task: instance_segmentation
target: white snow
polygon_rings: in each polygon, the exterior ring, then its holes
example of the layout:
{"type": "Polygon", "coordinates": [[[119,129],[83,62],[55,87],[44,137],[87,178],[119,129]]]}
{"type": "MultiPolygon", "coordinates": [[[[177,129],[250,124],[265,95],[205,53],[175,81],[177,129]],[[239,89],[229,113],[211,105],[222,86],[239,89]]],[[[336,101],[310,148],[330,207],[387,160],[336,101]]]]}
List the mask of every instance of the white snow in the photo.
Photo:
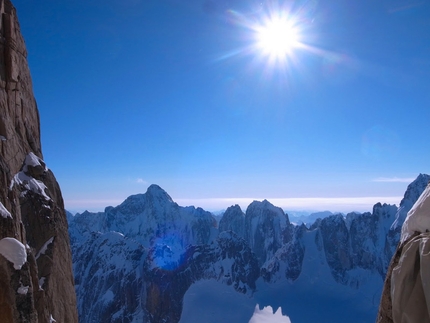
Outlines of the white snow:
{"type": "Polygon", "coordinates": [[[51,313],[50,318],[50,319],[49,323],[57,322],[53,317],[51,313]]]}
{"type": "Polygon", "coordinates": [[[43,287],[46,277],[41,277],[39,280],[39,290],[43,290],[43,287]]]}
{"type": "Polygon", "coordinates": [[[405,221],[402,227],[401,238],[401,242],[403,242],[416,232],[422,233],[430,230],[430,184],[429,184],[416,202],[408,213],[405,221]]]}
{"type": "Polygon", "coordinates": [[[6,141],[7,140],[6,137],[5,137],[1,135],[0,136],[0,141],[6,141]]]}
{"type": "Polygon", "coordinates": [[[45,242],[45,243],[41,248],[37,254],[35,258],[36,258],[36,260],[41,256],[39,255],[45,254],[46,251],[50,243],[51,245],[52,241],[53,243],[54,237],[52,237],[45,242]]]}
{"type": "MultiPolygon", "coordinates": [[[[26,156],[25,160],[24,165],[25,163],[23,171],[27,171],[27,166],[37,167],[38,166],[42,166],[41,159],[38,157],[32,152],[31,152],[26,156]]],[[[48,169],[45,165],[45,171],[49,170],[48,169]]]]}
{"type": "Polygon", "coordinates": [[[0,201],[0,216],[2,216],[4,218],[12,218],[11,214],[10,213],[4,206],[0,201]]]}
{"type": "Polygon", "coordinates": [[[26,175],[24,171],[21,171],[15,175],[11,183],[10,189],[12,188],[14,184],[20,184],[24,186],[25,188],[43,196],[47,201],[51,200],[51,198],[45,193],[46,185],[42,182],[34,178],[27,175],[26,175]]]}
{"type": "Polygon", "coordinates": [[[26,295],[29,289],[29,286],[23,286],[21,283],[21,285],[18,289],[17,291],[19,294],[26,295]]]}
{"type": "Polygon", "coordinates": [[[21,269],[22,265],[27,261],[27,255],[25,246],[19,241],[14,238],[7,237],[0,240],[0,252],[6,259],[14,264],[14,268],[17,270],[21,269]]]}
{"type": "MultiPolygon", "coordinates": [[[[13,178],[10,185],[10,190],[16,184],[20,184],[24,186],[28,192],[29,189],[34,192],[43,196],[48,202],[51,198],[45,193],[46,185],[42,182],[26,174],[28,171],[28,166],[36,167],[37,166],[42,166],[42,160],[33,153],[31,151],[26,157],[24,163],[24,167],[23,165],[22,171],[18,172],[13,178]]],[[[43,170],[47,171],[48,169],[45,165],[43,170]]],[[[25,195],[26,191],[23,192],[25,195]]]]}
{"type": "Polygon", "coordinates": [[[250,323],[291,323],[291,322],[288,316],[283,316],[281,307],[279,307],[277,311],[273,313],[273,310],[271,306],[264,307],[261,311],[258,304],[257,304],[255,308],[254,313],[249,322],[250,323]]]}

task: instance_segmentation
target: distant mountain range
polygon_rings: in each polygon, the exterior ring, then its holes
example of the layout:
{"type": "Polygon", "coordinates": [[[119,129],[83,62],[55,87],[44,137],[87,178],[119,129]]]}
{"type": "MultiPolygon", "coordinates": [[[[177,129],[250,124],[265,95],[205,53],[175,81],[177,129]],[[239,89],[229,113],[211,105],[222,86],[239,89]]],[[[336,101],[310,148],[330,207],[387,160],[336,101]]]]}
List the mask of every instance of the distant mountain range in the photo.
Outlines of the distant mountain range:
{"type": "Polygon", "coordinates": [[[266,200],[252,202],[244,212],[237,204],[228,208],[218,223],[212,214],[200,208],[179,206],[158,185],[151,185],[146,193],[130,196],[118,207],[107,207],[104,212],[68,215],[80,323],[101,322],[201,323],[230,321],[248,323],[257,302],[261,306],[271,305],[275,310],[280,306],[293,323],[308,322],[370,322],[375,320],[384,278],[390,260],[399,240],[401,225],[407,213],[429,182],[430,176],[421,174],[408,187],[399,206],[377,203],[371,213],[329,214],[325,212],[315,215],[316,221],[311,224],[294,224],[286,213],[266,200]]]}
{"type": "Polygon", "coordinates": [[[292,212],[286,211],[286,212],[289,216],[290,221],[293,223],[297,224],[301,224],[303,223],[309,225],[309,224],[313,224],[317,219],[321,219],[329,216],[335,214],[330,211],[310,212],[292,212]]]}

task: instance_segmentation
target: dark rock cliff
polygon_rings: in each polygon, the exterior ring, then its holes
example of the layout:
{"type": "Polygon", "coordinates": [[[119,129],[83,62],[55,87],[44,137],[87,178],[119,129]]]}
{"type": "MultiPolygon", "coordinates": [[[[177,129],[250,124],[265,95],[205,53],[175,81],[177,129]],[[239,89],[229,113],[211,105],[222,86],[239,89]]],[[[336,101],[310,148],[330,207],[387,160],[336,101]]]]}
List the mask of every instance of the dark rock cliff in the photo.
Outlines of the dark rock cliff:
{"type": "Polygon", "coordinates": [[[66,216],[59,186],[53,174],[46,166],[42,159],[39,116],[32,90],[32,84],[27,61],[27,53],[15,10],[10,0],[0,0],[0,226],[0,323],[17,322],[77,322],[76,301],[72,271],[72,265],[66,216]],[[17,250],[11,247],[20,247],[23,264],[17,263],[17,250]],[[13,244],[4,244],[5,240],[13,244]]]}

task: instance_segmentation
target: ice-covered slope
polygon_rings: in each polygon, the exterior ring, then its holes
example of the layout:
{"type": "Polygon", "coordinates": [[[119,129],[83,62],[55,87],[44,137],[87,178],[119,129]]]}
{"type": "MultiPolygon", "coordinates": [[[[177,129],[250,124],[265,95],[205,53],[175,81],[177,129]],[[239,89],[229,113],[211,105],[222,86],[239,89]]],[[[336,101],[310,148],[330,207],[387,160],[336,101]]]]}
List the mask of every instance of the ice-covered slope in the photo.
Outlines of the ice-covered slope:
{"type": "Polygon", "coordinates": [[[142,309],[141,303],[145,295],[145,287],[142,267],[147,253],[143,246],[117,232],[109,232],[105,233],[95,232],[88,235],[84,243],[74,244],[74,270],[80,322],[146,322],[145,313],[142,309]]]}
{"type": "Polygon", "coordinates": [[[102,213],[84,213],[69,217],[79,304],[80,322],[92,322],[97,316],[115,323],[120,315],[123,322],[201,322],[202,318],[207,322],[225,321],[230,317],[236,322],[248,323],[257,303],[263,306],[281,307],[294,323],[314,321],[331,322],[370,322],[375,317],[387,266],[397,243],[395,221],[402,221],[400,212],[407,212],[423,190],[427,175],[420,175],[408,188],[398,210],[396,205],[376,204],[371,213],[333,214],[318,220],[309,227],[291,224],[285,212],[266,201],[253,201],[244,214],[238,205],[227,209],[218,227],[210,214],[199,208],[178,206],[159,186],[152,185],[145,194],[131,196],[118,207],[109,207],[102,213]],[[86,285],[92,286],[92,293],[86,293],[86,285]]]}

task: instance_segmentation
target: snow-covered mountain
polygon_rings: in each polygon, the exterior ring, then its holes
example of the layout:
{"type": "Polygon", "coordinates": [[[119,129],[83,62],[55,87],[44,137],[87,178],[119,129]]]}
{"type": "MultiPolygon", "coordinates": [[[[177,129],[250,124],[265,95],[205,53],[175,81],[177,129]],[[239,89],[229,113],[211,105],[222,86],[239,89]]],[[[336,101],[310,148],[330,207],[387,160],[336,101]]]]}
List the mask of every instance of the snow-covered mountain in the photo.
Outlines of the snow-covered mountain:
{"type": "Polygon", "coordinates": [[[430,179],[429,175],[420,175],[408,188],[399,206],[377,203],[369,213],[333,214],[318,220],[310,226],[291,224],[287,214],[267,201],[251,203],[244,213],[238,205],[227,208],[218,226],[213,215],[200,208],[178,206],[165,191],[155,185],[150,186],[145,194],[130,196],[118,207],[106,207],[105,212],[68,215],[69,222],[80,322],[184,322],[223,322],[230,318],[234,321],[247,323],[253,314],[256,303],[276,309],[280,306],[294,323],[314,321],[327,322],[369,322],[375,319],[386,269],[399,240],[398,232],[405,215],[424,189],[430,179]]]}

